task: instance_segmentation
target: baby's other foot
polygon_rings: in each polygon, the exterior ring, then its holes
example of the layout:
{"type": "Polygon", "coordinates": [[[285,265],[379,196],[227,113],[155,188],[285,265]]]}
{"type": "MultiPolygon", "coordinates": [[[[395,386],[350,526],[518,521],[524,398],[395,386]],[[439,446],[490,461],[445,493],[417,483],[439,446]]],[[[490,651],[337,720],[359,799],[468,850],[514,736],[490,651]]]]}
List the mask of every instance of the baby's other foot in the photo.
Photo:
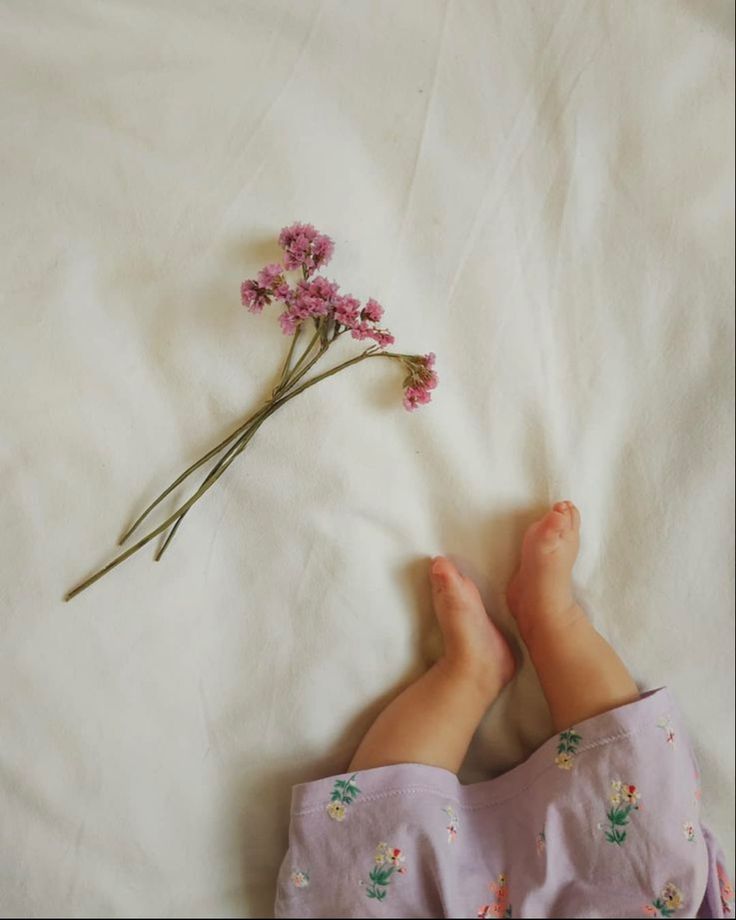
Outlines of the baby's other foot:
{"type": "Polygon", "coordinates": [[[432,562],[430,574],[435,611],[444,641],[444,654],[437,664],[448,669],[460,678],[469,677],[487,699],[488,706],[513,676],[516,662],[507,641],[488,616],[477,588],[471,579],[462,575],[447,557],[437,557],[432,562]]]}
{"type": "Polygon", "coordinates": [[[507,588],[507,600],[511,611],[517,620],[522,636],[528,640],[530,632],[537,626],[565,626],[584,615],[572,597],[571,575],[579,547],[580,513],[571,501],[557,502],[546,515],[528,528],[523,540],[520,567],[507,588]]]}

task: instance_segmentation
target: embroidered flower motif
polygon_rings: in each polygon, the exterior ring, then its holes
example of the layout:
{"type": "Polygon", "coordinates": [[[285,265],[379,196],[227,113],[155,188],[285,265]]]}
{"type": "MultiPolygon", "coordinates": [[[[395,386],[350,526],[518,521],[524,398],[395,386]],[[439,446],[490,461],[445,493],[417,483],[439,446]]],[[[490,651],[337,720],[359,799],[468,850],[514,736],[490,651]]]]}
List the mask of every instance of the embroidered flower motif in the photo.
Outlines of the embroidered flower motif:
{"type": "Polygon", "coordinates": [[[722,910],[725,916],[730,917],[733,913],[733,905],[735,897],[734,893],[734,889],[724,868],[719,864],[717,864],[717,875],[719,882],[722,910]]]}
{"type": "Polygon", "coordinates": [[[606,815],[609,824],[598,824],[599,829],[604,830],[607,841],[620,846],[626,841],[627,831],[623,829],[628,825],[631,812],[639,809],[640,794],[636,786],[624,783],[615,779],[611,784],[611,791],[609,799],[611,806],[606,815]]]}
{"type": "Polygon", "coordinates": [[[536,847],[537,853],[541,855],[545,852],[546,848],[546,835],[543,829],[536,837],[536,847]]]}
{"type": "Polygon", "coordinates": [[[331,819],[341,823],[346,817],[346,810],[344,805],[339,802],[332,802],[327,805],[327,812],[331,819]]]}
{"type": "Polygon", "coordinates": [[[374,865],[369,874],[369,884],[366,889],[366,897],[382,901],[386,898],[388,888],[392,881],[394,874],[404,875],[408,872],[404,864],[405,856],[402,850],[388,845],[382,842],[377,845],[374,857],[374,865]]]}
{"type": "Polygon", "coordinates": [[[455,811],[451,805],[447,805],[442,811],[448,816],[448,823],[446,828],[448,835],[448,843],[453,843],[457,838],[459,827],[459,818],[455,811]]]}
{"type": "Polygon", "coordinates": [[[307,872],[300,870],[294,870],[291,874],[290,879],[294,886],[301,889],[309,887],[310,878],[307,872]]]}
{"type": "Polygon", "coordinates": [[[481,920],[489,920],[489,918],[512,918],[512,909],[508,902],[508,888],[506,876],[501,873],[495,881],[490,883],[489,888],[495,899],[493,903],[482,905],[477,912],[477,917],[481,920]]]}
{"type": "Polygon", "coordinates": [[[555,759],[555,763],[560,769],[567,770],[571,770],[574,764],[575,755],[577,754],[579,745],[582,740],[581,735],[572,730],[568,730],[560,734],[557,750],[557,755],[555,759]]]}
{"type": "Polygon", "coordinates": [[[354,774],[347,779],[340,779],[335,782],[331,796],[331,800],[326,809],[329,817],[338,822],[342,822],[346,818],[347,808],[361,792],[361,791],[354,782],[358,774],[354,774]]]}
{"type": "Polygon", "coordinates": [[[672,882],[668,882],[663,889],[659,896],[643,908],[646,915],[654,917],[672,917],[682,907],[684,899],[681,891],[672,882]]]}
{"type": "Polygon", "coordinates": [[[675,743],[676,735],[672,727],[670,715],[664,715],[657,721],[657,727],[664,731],[666,741],[669,745],[674,747],[675,743]]]}
{"type": "Polygon", "coordinates": [[[685,837],[688,842],[695,842],[695,828],[693,823],[687,820],[683,825],[683,832],[685,837]]]}

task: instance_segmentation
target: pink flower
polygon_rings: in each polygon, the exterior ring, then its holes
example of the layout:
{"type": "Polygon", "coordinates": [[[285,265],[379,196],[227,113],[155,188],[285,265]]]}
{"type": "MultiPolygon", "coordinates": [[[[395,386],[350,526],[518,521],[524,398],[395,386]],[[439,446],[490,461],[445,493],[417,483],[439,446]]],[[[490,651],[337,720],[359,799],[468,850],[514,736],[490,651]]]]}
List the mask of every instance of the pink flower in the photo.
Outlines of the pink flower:
{"type": "Polygon", "coordinates": [[[362,312],[361,317],[363,319],[371,322],[378,323],[382,318],[384,311],[380,304],[371,297],[367,302],[362,312]]]}
{"type": "Polygon", "coordinates": [[[287,310],[279,315],[279,323],[284,334],[293,336],[300,321],[297,317],[288,310],[287,310]]]}
{"type": "Polygon", "coordinates": [[[258,273],[258,282],[262,288],[268,289],[276,298],[283,300],[288,296],[290,290],[283,273],[284,269],[280,264],[274,263],[266,266],[258,273]]]}
{"type": "Polygon", "coordinates": [[[358,322],[360,314],[360,302],[350,295],[337,297],[334,314],[337,322],[349,328],[354,327],[358,322]]]}
{"type": "Polygon", "coordinates": [[[355,326],[351,331],[352,337],[357,340],[362,340],[371,339],[377,343],[382,348],[394,343],[395,339],[393,335],[387,330],[376,327],[364,321],[362,321],[355,326]]]}
{"type": "Polygon", "coordinates": [[[403,404],[408,411],[412,411],[416,409],[421,405],[428,404],[431,400],[431,396],[428,391],[417,387],[408,387],[405,391],[403,404]]]}
{"type": "Polygon", "coordinates": [[[659,913],[658,909],[652,905],[648,904],[643,906],[644,911],[647,916],[657,917],[659,913]]]}
{"type": "Polygon", "coordinates": [[[405,359],[404,362],[409,371],[409,375],[404,382],[405,390],[404,405],[407,410],[412,411],[421,406],[431,402],[431,391],[437,387],[439,379],[434,369],[435,359],[434,352],[429,354],[405,359]]]}
{"type": "Polygon", "coordinates": [[[352,328],[351,333],[352,337],[356,340],[361,341],[372,337],[372,329],[366,322],[361,322],[352,328]]]}
{"type": "Polygon", "coordinates": [[[241,285],[241,300],[243,304],[251,313],[261,313],[264,307],[271,302],[268,290],[260,286],[257,281],[251,280],[246,280],[241,285]]]}
{"type": "Polygon", "coordinates": [[[332,256],[334,249],[334,245],[331,239],[325,235],[321,234],[310,224],[297,223],[290,226],[283,228],[279,236],[279,244],[285,253],[284,266],[289,270],[302,269],[306,276],[313,274],[316,269],[328,263],[332,256]]]}

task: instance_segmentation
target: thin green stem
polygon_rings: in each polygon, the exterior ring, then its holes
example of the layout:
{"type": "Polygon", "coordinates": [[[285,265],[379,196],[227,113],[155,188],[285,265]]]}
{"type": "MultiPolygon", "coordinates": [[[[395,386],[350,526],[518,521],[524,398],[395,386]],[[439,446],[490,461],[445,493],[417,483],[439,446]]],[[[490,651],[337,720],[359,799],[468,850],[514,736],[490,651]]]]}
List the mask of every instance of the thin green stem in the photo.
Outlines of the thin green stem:
{"type": "MultiPolygon", "coordinates": [[[[213,477],[217,475],[222,466],[237,452],[242,443],[244,447],[251,440],[267,416],[265,416],[257,421],[242,435],[235,442],[215,465],[203,482],[204,485],[209,482],[213,477]]],[[[154,557],[154,561],[159,561],[172,540],[188,511],[184,511],[174,524],[162,545],[154,557]]]]}
{"type": "Polygon", "coordinates": [[[288,389],[294,382],[297,374],[314,347],[320,340],[322,331],[318,328],[311,340],[291,371],[288,377],[279,386],[275,395],[279,395],[288,389]]]}
{"type": "Polygon", "coordinates": [[[297,343],[302,331],[302,324],[295,331],[281,372],[279,381],[272,394],[275,395],[282,386],[288,375],[291,362],[297,343]]]}
{"type": "Polygon", "coordinates": [[[247,419],[223,440],[200,458],[175,479],[140,515],[119,539],[118,543],[122,546],[149,514],[179,485],[195,471],[239,436],[264,412],[267,405],[263,407],[247,419]]]}
{"type": "MultiPolygon", "coordinates": [[[[156,528],[91,576],[76,586],[65,596],[65,600],[70,600],[98,580],[166,530],[187,512],[214,484],[244,449],[248,442],[241,438],[238,445],[234,445],[230,456],[213,476],[206,479],[189,499],[156,528]]],[[[277,409],[318,383],[353,365],[382,353],[372,346],[360,355],[346,361],[326,371],[270,404],[261,413],[263,417],[259,419],[258,426],[277,409]]]]}

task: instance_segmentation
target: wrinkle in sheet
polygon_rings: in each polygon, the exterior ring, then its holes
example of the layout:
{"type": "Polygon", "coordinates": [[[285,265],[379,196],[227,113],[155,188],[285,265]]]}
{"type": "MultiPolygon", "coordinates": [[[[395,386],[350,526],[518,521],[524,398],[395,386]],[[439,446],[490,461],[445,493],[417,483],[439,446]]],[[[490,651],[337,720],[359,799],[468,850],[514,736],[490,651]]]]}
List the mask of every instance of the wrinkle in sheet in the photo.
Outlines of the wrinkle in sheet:
{"type": "Polygon", "coordinates": [[[468,260],[472,254],[478,238],[485,224],[486,216],[489,210],[496,210],[511,184],[512,177],[521,164],[535,138],[535,129],[540,127],[539,111],[535,104],[535,96],[539,87],[549,87],[549,78],[545,79],[546,72],[551,69],[553,78],[564,65],[566,52],[585,23],[584,14],[591,0],[586,0],[581,4],[567,3],[551,34],[547,37],[535,72],[527,87],[523,102],[510,130],[507,141],[498,153],[492,173],[486,181],[457,265],[448,289],[447,302],[452,309],[457,288],[468,260]],[[573,26],[568,26],[569,19],[573,19],[573,26]]]}
{"type": "Polygon", "coordinates": [[[430,90],[425,107],[425,111],[408,186],[401,212],[401,220],[393,249],[394,255],[394,263],[389,274],[392,279],[395,272],[395,267],[401,254],[401,248],[414,194],[416,179],[424,148],[429,120],[438,85],[438,80],[441,67],[449,12],[451,0],[445,0],[437,46],[430,90]]]}

